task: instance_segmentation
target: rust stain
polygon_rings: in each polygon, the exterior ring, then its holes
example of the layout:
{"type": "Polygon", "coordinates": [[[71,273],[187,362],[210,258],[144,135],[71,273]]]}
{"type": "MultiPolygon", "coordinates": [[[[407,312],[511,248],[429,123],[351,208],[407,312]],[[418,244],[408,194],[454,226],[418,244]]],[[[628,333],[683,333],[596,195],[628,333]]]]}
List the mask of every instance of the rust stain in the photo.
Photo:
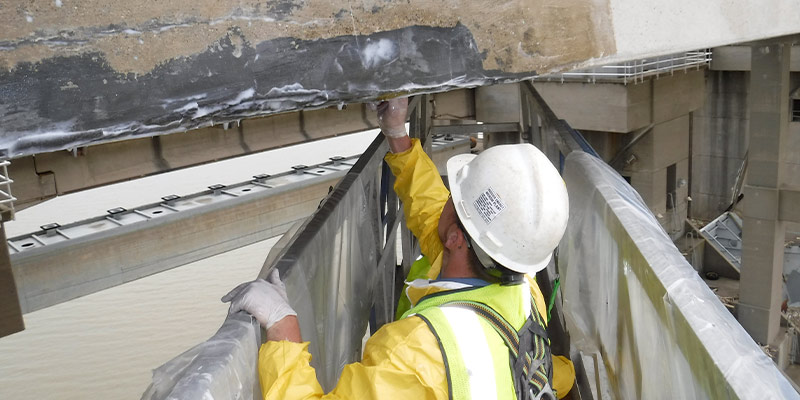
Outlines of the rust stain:
{"type": "Polygon", "coordinates": [[[545,72],[615,53],[609,7],[605,0],[503,0],[491,2],[459,0],[409,0],[405,1],[365,0],[358,2],[339,0],[286,0],[225,2],[214,0],[171,1],[143,0],[135,2],[114,0],[61,0],[59,8],[54,1],[32,2],[17,0],[16,4],[0,5],[0,66],[10,70],[22,62],[35,62],[52,57],[97,52],[103,53],[110,67],[121,73],[146,74],[158,65],[180,57],[188,57],[214,48],[226,35],[235,46],[234,55],[240,54],[243,46],[277,38],[294,38],[304,40],[322,39],[346,35],[364,35],[416,25],[440,27],[452,27],[461,22],[473,33],[479,52],[485,54],[484,69],[514,73],[535,71],[545,72]]]}

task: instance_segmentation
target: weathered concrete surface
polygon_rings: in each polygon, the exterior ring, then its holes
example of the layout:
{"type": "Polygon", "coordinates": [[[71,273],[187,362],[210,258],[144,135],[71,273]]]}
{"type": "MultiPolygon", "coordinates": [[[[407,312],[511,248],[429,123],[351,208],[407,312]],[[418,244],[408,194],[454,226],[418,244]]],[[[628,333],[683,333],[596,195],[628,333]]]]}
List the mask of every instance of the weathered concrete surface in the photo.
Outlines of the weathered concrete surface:
{"type": "Polygon", "coordinates": [[[213,0],[139,1],[60,0],[33,2],[14,0],[0,5],[0,157],[10,158],[116,140],[170,133],[253,116],[372,99],[396,92],[434,92],[522,79],[546,72],[697,47],[698,41],[733,42],[800,32],[800,9],[777,0],[764,0],[750,15],[739,12],[746,0],[713,0],[694,7],[708,12],[702,13],[653,1],[613,0],[510,0],[488,3],[471,0],[414,0],[312,1],[290,0],[220,2],[213,0]],[[701,17],[710,33],[697,37],[679,21],[694,24],[701,17]]]}
{"type": "Polygon", "coordinates": [[[221,2],[212,0],[162,2],[157,0],[134,2],[89,0],[75,4],[67,2],[19,2],[0,9],[0,19],[6,23],[0,28],[0,36],[12,49],[4,62],[9,68],[21,61],[37,61],[54,56],[69,56],[100,51],[109,66],[117,72],[146,74],[162,63],[181,57],[190,57],[214,47],[233,47],[233,56],[246,56],[245,50],[265,41],[280,38],[293,38],[302,41],[324,40],[344,36],[363,36],[415,26],[453,28],[461,24],[474,34],[475,44],[483,56],[483,67],[487,70],[501,69],[508,72],[528,72],[540,69],[543,64],[555,62],[561,64],[582,60],[611,51],[610,29],[599,22],[608,22],[609,9],[605,3],[580,0],[538,0],[528,1],[508,0],[487,4],[482,2],[457,0],[371,1],[354,2],[339,0],[315,1],[290,0],[221,2]]]}

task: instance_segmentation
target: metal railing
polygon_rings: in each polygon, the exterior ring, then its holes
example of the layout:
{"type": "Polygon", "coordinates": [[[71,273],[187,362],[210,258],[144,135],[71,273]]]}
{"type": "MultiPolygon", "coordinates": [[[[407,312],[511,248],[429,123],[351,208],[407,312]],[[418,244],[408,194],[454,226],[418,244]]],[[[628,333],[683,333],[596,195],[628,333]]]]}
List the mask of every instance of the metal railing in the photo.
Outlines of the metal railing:
{"type": "Polygon", "coordinates": [[[534,78],[538,80],[549,81],[572,82],[576,81],[592,83],[601,82],[621,83],[625,84],[643,82],[645,78],[653,76],[657,77],[672,74],[676,71],[687,71],[691,69],[697,69],[710,64],[712,57],[711,49],[698,50],[645,59],[637,60],[616,64],[561,73],[545,75],[534,78]]]}
{"type": "MultiPolygon", "coordinates": [[[[399,201],[392,188],[395,179],[382,159],[389,149],[383,137],[379,135],[320,205],[316,212],[307,219],[275,254],[270,254],[259,276],[264,277],[277,267],[286,286],[290,302],[297,312],[303,339],[311,342],[312,364],[316,370],[318,380],[326,391],[332,389],[345,365],[360,360],[362,341],[368,326],[372,332],[393,319],[399,289],[396,285],[398,274],[401,280],[418,253],[412,236],[405,226],[399,201]],[[402,254],[402,264],[397,266],[397,253],[402,254]],[[398,234],[402,243],[398,247],[398,234]]],[[[242,322],[231,322],[245,316],[237,314],[228,318],[215,336],[160,367],[154,373],[153,382],[142,399],[184,398],[187,394],[212,393],[215,399],[237,399],[258,397],[256,372],[252,354],[220,352],[209,342],[242,343],[237,347],[252,348],[249,344],[259,340],[251,329],[242,329],[242,322]],[[211,371],[209,377],[202,377],[194,372],[202,369],[211,371]],[[196,362],[196,358],[204,358],[202,365],[196,362]]]]}
{"type": "Polygon", "coordinates": [[[3,221],[8,221],[14,219],[14,203],[16,199],[11,192],[11,185],[13,182],[8,173],[8,167],[10,164],[10,160],[4,160],[0,162],[0,212],[3,221]]]}

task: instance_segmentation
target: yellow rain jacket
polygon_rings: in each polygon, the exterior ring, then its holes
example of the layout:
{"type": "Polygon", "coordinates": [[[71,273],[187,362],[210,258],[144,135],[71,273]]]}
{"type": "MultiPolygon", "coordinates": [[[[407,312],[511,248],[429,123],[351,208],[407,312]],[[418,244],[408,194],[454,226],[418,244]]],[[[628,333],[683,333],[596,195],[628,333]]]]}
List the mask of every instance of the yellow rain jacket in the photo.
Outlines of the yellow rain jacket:
{"type": "MultiPolygon", "coordinates": [[[[336,387],[326,396],[317,380],[315,370],[308,364],[311,358],[307,343],[279,342],[270,341],[262,345],[259,355],[259,373],[264,399],[358,399],[403,398],[418,400],[448,399],[448,383],[442,355],[436,338],[422,319],[412,316],[382,326],[366,343],[362,361],[345,366],[336,387]]],[[[399,154],[388,153],[385,158],[396,177],[395,190],[403,202],[408,227],[419,240],[422,253],[432,261],[426,275],[430,279],[435,279],[441,270],[443,247],[437,234],[438,221],[449,194],[442,181],[435,166],[422,149],[418,141],[414,138],[411,149],[399,154]]],[[[568,393],[574,381],[575,372],[571,362],[565,358],[553,356],[553,387],[561,398],[568,393]]],[[[424,296],[448,289],[433,283],[428,285],[409,287],[407,291],[411,305],[415,304],[424,296]]],[[[546,305],[537,284],[530,284],[536,306],[541,316],[546,315],[546,305]]]]}

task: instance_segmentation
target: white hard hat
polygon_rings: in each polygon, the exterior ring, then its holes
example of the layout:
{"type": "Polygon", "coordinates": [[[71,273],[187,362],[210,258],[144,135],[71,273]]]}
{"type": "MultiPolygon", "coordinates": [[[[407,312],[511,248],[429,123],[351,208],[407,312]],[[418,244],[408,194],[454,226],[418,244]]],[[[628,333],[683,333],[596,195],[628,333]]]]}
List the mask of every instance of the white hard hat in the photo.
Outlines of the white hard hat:
{"type": "Polygon", "coordinates": [[[481,250],[499,264],[515,272],[533,274],[546,267],[566,228],[569,204],[565,183],[553,165],[539,149],[530,144],[494,145],[478,155],[467,154],[451,157],[447,163],[448,180],[455,208],[459,219],[480,256],[481,250]]]}

